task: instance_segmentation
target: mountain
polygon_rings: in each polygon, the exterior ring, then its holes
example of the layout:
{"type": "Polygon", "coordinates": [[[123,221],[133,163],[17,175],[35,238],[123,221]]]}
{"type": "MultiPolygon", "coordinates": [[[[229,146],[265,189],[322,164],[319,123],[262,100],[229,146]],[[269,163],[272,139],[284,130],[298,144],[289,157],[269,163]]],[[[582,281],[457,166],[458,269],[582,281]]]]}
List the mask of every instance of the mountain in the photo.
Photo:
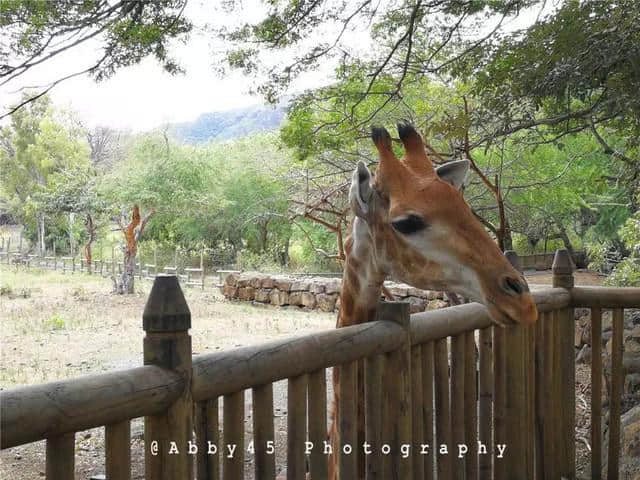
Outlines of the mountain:
{"type": "Polygon", "coordinates": [[[286,115],[286,104],[284,102],[274,107],[270,106],[255,106],[218,112],[205,113],[199,116],[195,121],[173,124],[169,127],[171,134],[178,139],[191,144],[202,143],[212,140],[223,140],[237,138],[258,132],[274,130],[281,126],[286,115]]]}

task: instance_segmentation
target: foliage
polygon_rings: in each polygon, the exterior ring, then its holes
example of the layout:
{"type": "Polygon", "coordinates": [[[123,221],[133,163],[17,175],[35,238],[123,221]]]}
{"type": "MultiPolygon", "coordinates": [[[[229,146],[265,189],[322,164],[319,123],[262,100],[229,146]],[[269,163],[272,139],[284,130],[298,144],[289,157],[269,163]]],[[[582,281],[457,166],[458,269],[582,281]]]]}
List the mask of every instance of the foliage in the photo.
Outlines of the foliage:
{"type": "Polygon", "coordinates": [[[503,108],[505,104],[530,106],[535,109],[545,109],[548,116],[561,115],[568,121],[585,118],[588,122],[619,115],[640,128],[640,103],[637,92],[640,87],[640,74],[637,68],[637,60],[640,53],[640,11],[635,0],[610,1],[606,0],[564,1],[556,12],[537,22],[525,31],[516,31],[492,45],[483,52],[484,57],[468,63],[468,73],[474,73],[479,92],[490,107],[503,108]]]}
{"type": "Polygon", "coordinates": [[[70,115],[53,109],[47,96],[35,101],[11,116],[11,122],[0,130],[0,169],[3,173],[0,182],[0,195],[7,211],[27,227],[27,232],[33,235],[40,231],[36,226],[36,222],[43,222],[46,215],[55,223],[57,215],[61,210],[51,208],[52,195],[76,172],[86,172],[89,167],[89,150],[82,130],[70,115]]]}
{"type": "Polygon", "coordinates": [[[65,0],[52,2],[45,0],[14,0],[0,2],[0,27],[6,34],[6,40],[0,44],[0,77],[6,81],[18,78],[33,67],[93,39],[101,40],[101,53],[93,64],[81,71],[71,73],[55,81],[40,91],[29,96],[2,116],[6,116],[43,95],[65,78],[87,73],[97,80],[108,79],[117,69],[139,63],[146,56],[154,56],[166,72],[175,73],[181,71],[179,64],[168,55],[167,44],[171,38],[184,38],[193,25],[182,16],[186,0],[130,1],[107,2],[102,0],[65,0]]]}
{"type": "Polygon", "coordinates": [[[629,218],[621,228],[618,234],[629,252],[629,255],[621,260],[615,267],[610,276],[607,278],[606,283],[610,285],[625,286],[640,286],[640,212],[629,218]]]}
{"type": "Polygon", "coordinates": [[[290,228],[286,219],[287,204],[286,183],[284,179],[286,155],[279,151],[272,135],[252,137],[225,144],[212,144],[202,147],[196,147],[177,144],[158,134],[142,135],[133,142],[126,157],[103,182],[102,192],[117,209],[138,201],[143,208],[155,208],[157,212],[149,225],[148,239],[193,248],[203,246],[216,250],[230,244],[237,253],[246,248],[254,252],[270,252],[275,258],[286,246],[290,228]]]}
{"type": "MultiPolygon", "coordinates": [[[[339,66],[336,73],[339,82],[353,76],[368,79],[369,84],[357,94],[362,100],[372,92],[371,88],[383,74],[397,79],[387,91],[374,93],[392,99],[398,94],[409,72],[433,73],[445,70],[450,61],[447,55],[453,57],[482,44],[482,39],[476,38],[487,24],[501,24],[500,18],[515,16],[521,9],[538,2],[529,0],[501,1],[482,1],[437,0],[426,2],[417,2],[406,0],[377,3],[366,0],[348,3],[331,0],[309,1],[288,0],[279,2],[268,2],[266,15],[252,22],[218,32],[231,46],[227,48],[226,59],[230,66],[266,79],[256,89],[272,102],[301,74],[319,67],[330,58],[338,58],[339,66]],[[291,60],[274,64],[268,57],[274,51],[283,51],[291,60]],[[356,35],[361,46],[360,51],[353,45],[356,35]],[[462,34],[471,41],[460,41],[462,34]],[[454,45],[457,39],[463,45],[454,45]]],[[[242,1],[231,1],[226,3],[230,10],[238,12],[242,7],[242,1]]]]}

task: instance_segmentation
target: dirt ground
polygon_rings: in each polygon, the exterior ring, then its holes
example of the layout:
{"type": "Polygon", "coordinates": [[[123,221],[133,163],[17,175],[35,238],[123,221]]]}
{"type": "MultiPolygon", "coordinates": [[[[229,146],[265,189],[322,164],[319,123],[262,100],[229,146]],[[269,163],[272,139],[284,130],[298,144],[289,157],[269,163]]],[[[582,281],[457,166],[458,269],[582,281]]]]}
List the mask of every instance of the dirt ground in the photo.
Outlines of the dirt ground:
{"type": "MultiPolygon", "coordinates": [[[[28,273],[0,269],[0,286],[3,290],[0,300],[0,328],[1,350],[0,389],[134,367],[142,365],[142,310],[152,283],[144,281],[137,283],[136,294],[131,296],[115,296],[110,293],[111,280],[83,275],[64,275],[52,272],[28,273]]],[[[281,337],[334,328],[335,314],[305,311],[295,307],[283,309],[228,302],[215,291],[188,288],[184,292],[192,314],[191,335],[195,354],[259,343],[281,337]]],[[[0,478],[15,480],[35,479],[44,475],[44,441],[5,450],[0,453],[0,478]]],[[[102,427],[76,434],[76,478],[89,480],[93,475],[104,474],[104,435],[102,427]]],[[[144,479],[142,423],[139,419],[132,421],[132,479],[144,479]]],[[[274,386],[275,430],[280,434],[286,430],[286,382],[278,382],[274,386]]],[[[249,393],[246,397],[248,428],[251,424],[250,412],[251,398],[249,393]]],[[[278,449],[277,461],[282,467],[285,453],[278,449]]],[[[251,464],[247,462],[247,478],[252,477],[251,464]]]]}
{"type": "MultiPolygon", "coordinates": [[[[601,286],[605,276],[594,272],[580,270],[575,272],[574,273],[574,277],[575,285],[588,286],[601,286]]],[[[526,271],[525,274],[527,281],[530,285],[541,285],[548,286],[552,284],[552,275],[550,271],[526,271]]]]}
{"type": "MultiPolygon", "coordinates": [[[[111,294],[111,280],[83,275],[64,275],[52,272],[18,272],[0,266],[0,360],[0,389],[134,367],[142,365],[142,313],[151,282],[137,282],[136,294],[131,296],[115,296],[111,294]]],[[[259,343],[279,337],[334,328],[336,315],[302,310],[296,307],[286,308],[263,307],[226,301],[216,290],[185,289],[185,295],[191,311],[193,348],[195,354],[259,343]]],[[[5,450],[0,453],[0,478],[20,480],[44,477],[44,441],[5,450]]],[[[76,434],[76,479],[88,479],[104,473],[104,432],[102,427],[76,434]]],[[[286,381],[274,384],[274,396],[276,444],[282,446],[286,427],[286,381]]],[[[142,420],[132,421],[132,479],[144,479],[142,420]]],[[[577,371],[577,388],[588,398],[588,369],[577,371]]],[[[578,272],[576,283],[585,285],[598,284],[601,279],[595,274],[578,272]]],[[[550,284],[551,276],[547,273],[535,272],[526,276],[531,284],[550,284]]],[[[251,437],[251,399],[249,391],[246,397],[247,443],[251,437]]],[[[277,470],[284,468],[286,451],[280,446],[276,451],[277,470]]],[[[582,471],[589,452],[578,442],[579,466],[582,471]]],[[[578,399],[578,424],[583,426],[587,418],[578,399]]],[[[253,478],[251,457],[246,459],[246,478],[253,478]]]]}

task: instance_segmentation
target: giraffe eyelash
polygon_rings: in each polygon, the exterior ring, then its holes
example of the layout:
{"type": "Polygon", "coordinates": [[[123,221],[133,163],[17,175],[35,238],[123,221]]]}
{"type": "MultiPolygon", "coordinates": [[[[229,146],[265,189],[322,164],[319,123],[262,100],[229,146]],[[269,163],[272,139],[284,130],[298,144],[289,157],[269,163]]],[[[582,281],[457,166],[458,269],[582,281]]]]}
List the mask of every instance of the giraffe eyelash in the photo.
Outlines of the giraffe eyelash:
{"type": "Polygon", "coordinates": [[[400,220],[392,221],[391,224],[394,229],[400,233],[406,235],[412,234],[422,230],[426,228],[427,226],[423,218],[416,215],[411,214],[406,217],[400,220]]]}

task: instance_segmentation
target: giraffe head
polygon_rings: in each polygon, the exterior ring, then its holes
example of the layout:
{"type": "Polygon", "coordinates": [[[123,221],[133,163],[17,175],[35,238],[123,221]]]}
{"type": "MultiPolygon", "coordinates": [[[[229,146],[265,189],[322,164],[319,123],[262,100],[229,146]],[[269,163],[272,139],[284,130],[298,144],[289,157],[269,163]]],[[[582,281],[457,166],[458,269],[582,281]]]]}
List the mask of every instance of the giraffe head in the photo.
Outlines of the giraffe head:
{"type": "Polygon", "coordinates": [[[391,137],[384,128],[372,128],[372,138],[380,156],[380,162],[374,179],[364,163],[360,162],[354,173],[350,193],[350,203],[356,217],[354,223],[354,245],[358,243],[358,237],[366,237],[370,252],[380,273],[421,289],[452,291],[486,305],[494,321],[499,324],[522,323],[534,323],[537,317],[537,310],[525,279],[508,261],[471,211],[460,191],[469,166],[466,160],[451,162],[435,169],[426,153],[423,140],[414,128],[407,124],[398,124],[398,132],[405,149],[405,156],[400,160],[393,154],[391,137]]]}

